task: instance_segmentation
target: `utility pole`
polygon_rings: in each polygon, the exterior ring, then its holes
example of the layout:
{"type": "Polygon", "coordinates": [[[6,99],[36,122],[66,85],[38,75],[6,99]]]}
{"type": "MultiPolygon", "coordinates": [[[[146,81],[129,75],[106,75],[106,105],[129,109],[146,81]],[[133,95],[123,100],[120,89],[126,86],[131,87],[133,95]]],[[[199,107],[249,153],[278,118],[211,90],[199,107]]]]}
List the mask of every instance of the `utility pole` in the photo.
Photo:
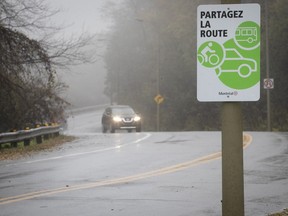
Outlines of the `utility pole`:
{"type": "MultiPolygon", "coordinates": [[[[160,43],[159,32],[157,32],[157,41],[158,45],[157,54],[157,61],[156,65],[157,63],[156,76],[156,95],[160,95],[160,43]]],[[[158,133],[160,130],[160,103],[157,103],[157,107],[156,116],[157,114],[156,120],[157,118],[156,126],[158,133]]]]}
{"type": "MultiPolygon", "coordinates": [[[[265,40],[266,44],[266,78],[270,79],[269,69],[270,65],[269,64],[269,38],[268,21],[268,8],[267,3],[269,1],[265,1],[265,25],[266,31],[265,36],[266,36],[265,40]]],[[[267,89],[267,131],[271,131],[271,111],[270,94],[270,89],[267,89]]]]}

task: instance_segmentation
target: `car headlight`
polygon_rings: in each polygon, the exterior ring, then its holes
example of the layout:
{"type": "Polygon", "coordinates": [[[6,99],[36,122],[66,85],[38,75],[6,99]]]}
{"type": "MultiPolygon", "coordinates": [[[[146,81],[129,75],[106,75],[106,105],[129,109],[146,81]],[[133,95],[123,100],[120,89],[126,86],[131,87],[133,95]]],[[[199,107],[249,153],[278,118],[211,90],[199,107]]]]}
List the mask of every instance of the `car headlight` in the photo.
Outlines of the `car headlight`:
{"type": "Polygon", "coordinates": [[[140,121],[141,119],[141,117],[139,116],[135,116],[134,119],[134,121],[140,121]]]}
{"type": "Polygon", "coordinates": [[[121,117],[117,116],[115,116],[114,118],[113,116],[113,121],[116,122],[121,122],[122,121],[121,117]]]}

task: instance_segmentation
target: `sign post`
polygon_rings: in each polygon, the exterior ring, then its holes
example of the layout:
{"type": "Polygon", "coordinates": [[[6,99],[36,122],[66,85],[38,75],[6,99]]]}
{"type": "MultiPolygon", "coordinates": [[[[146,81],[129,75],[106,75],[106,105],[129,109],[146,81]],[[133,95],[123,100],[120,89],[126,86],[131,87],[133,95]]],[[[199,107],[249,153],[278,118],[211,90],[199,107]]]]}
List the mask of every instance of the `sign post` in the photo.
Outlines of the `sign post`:
{"type": "Polygon", "coordinates": [[[244,216],[244,184],[243,151],[243,137],[242,118],[241,103],[237,102],[225,102],[222,106],[222,216],[244,216]]]}
{"type": "Polygon", "coordinates": [[[157,131],[161,130],[160,129],[160,104],[164,101],[164,97],[158,93],[154,98],[155,103],[156,101],[157,107],[156,119],[156,123],[157,131]]]}
{"type": "MultiPolygon", "coordinates": [[[[257,101],[260,97],[260,8],[258,4],[223,4],[219,5],[200,5],[197,10],[197,99],[201,102],[224,102],[222,105],[222,216],[244,216],[244,187],[243,154],[243,133],[242,122],[241,101],[257,101]]],[[[240,3],[240,0],[222,0],[222,3],[240,3]]]]}

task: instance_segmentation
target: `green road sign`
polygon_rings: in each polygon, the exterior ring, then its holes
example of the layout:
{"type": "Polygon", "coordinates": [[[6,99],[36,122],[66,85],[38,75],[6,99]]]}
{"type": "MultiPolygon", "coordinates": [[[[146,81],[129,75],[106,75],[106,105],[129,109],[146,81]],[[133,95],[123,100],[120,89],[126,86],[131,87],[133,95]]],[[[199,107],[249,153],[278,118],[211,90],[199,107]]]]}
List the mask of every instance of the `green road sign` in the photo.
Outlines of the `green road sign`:
{"type": "Polygon", "coordinates": [[[197,97],[199,101],[255,101],[259,100],[260,94],[260,7],[258,4],[234,4],[228,5],[222,4],[220,5],[202,5],[198,7],[197,14],[197,97]]]}

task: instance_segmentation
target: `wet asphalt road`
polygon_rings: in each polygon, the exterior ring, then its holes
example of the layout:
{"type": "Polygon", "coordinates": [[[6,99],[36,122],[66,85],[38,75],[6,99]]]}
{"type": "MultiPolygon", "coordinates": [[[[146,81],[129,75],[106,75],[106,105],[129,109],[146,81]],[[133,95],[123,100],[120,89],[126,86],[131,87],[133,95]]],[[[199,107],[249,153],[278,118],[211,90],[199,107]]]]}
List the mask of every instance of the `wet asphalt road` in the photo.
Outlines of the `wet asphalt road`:
{"type": "MultiPolygon", "coordinates": [[[[77,136],[78,139],[49,152],[43,152],[21,160],[0,162],[0,216],[60,215],[74,216],[85,215],[102,216],[106,215],[129,216],[187,216],[221,216],[221,136],[220,132],[155,132],[102,134],[100,124],[100,112],[94,112],[75,116],[68,121],[68,129],[65,133],[77,136]]],[[[244,150],[245,184],[245,210],[247,216],[264,215],[281,210],[288,207],[288,133],[249,132],[253,139],[244,150]]]]}

